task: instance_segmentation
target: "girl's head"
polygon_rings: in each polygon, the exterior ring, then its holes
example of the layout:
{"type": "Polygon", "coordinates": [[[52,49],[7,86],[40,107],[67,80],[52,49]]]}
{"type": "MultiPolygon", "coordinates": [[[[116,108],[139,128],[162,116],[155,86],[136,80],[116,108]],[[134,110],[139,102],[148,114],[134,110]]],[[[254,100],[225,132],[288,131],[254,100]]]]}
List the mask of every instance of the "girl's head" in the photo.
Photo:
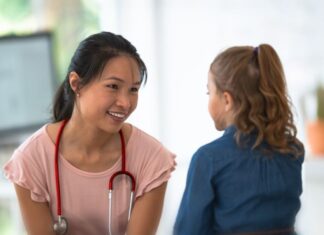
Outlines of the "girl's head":
{"type": "MultiPolygon", "coordinates": [[[[108,32],[102,32],[90,36],[81,42],[75,52],[71,60],[65,79],[57,91],[54,102],[53,111],[53,119],[55,122],[71,118],[76,101],[78,97],[85,88],[90,87],[93,83],[97,81],[102,77],[103,73],[109,73],[110,68],[116,69],[116,63],[120,63],[120,66],[125,66],[125,62],[131,68],[134,63],[130,62],[133,61],[139,72],[139,85],[146,82],[147,71],[144,63],[137,52],[136,48],[127,40],[121,36],[108,32]],[[132,60],[127,62],[130,58],[132,60]],[[120,58],[124,58],[121,61],[120,58]]],[[[117,88],[116,84],[102,84],[113,89],[117,88]]]]}
{"type": "Polygon", "coordinates": [[[217,99],[220,103],[219,107],[210,103],[209,109],[218,129],[223,129],[232,124],[237,127],[236,138],[237,142],[240,142],[240,137],[245,134],[249,134],[253,132],[257,133],[257,137],[253,147],[259,146],[264,140],[274,149],[286,153],[293,153],[295,156],[300,154],[299,150],[300,144],[296,137],[296,128],[294,124],[292,112],[290,108],[291,104],[290,99],[288,95],[283,68],[280,60],[274,49],[269,44],[262,44],[255,48],[248,46],[231,47],[218,55],[211,64],[209,74],[209,84],[214,85],[217,99]]]}

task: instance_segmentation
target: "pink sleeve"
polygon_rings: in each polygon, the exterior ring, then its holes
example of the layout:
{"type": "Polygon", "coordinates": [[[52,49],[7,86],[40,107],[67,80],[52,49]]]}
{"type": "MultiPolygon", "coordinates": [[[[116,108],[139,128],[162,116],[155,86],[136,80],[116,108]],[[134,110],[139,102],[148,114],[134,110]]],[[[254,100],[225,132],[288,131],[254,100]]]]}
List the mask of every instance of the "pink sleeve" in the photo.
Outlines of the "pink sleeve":
{"type": "Polygon", "coordinates": [[[31,200],[38,202],[44,202],[49,201],[49,196],[48,191],[46,188],[46,180],[44,176],[43,171],[41,167],[40,162],[37,162],[32,156],[24,154],[22,151],[16,150],[13,155],[11,159],[5,164],[4,169],[4,173],[7,178],[12,182],[31,191],[31,200]]]}
{"type": "Polygon", "coordinates": [[[142,169],[139,176],[137,184],[136,198],[141,196],[145,193],[150,191],[155,188],[161,185],[165,182],[167,182],[171,175],[171,173],[175,168],[176,163],[175,160],[175,155],[169,151],[161,145],[159,149],[150,157],[142,169]]]}

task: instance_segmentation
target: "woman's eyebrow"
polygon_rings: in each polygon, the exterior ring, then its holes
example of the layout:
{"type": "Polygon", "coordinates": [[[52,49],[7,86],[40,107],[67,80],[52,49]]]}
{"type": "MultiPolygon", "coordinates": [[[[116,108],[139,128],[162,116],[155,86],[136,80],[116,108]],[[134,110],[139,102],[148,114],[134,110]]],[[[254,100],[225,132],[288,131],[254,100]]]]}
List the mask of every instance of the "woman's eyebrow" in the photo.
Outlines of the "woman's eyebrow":
{"type": "MultiPolygon", "coordinates": [[[[126,82],[124,80],[115,76],[110,76],[112,77],[106,77],[102,79],[107,80],[112,80],[117,81],[122,83],[126,82]]],[[[135,85],[141,85],[141,81],[136,81],[132,84],[135,85]]]]}
{"type": "Polygon", "coordinates": [[[120,82],[124,82],[124,80],[115,76],[110,76],[112,77],[104,77],[103,80],[114,80],[120,82]]]}

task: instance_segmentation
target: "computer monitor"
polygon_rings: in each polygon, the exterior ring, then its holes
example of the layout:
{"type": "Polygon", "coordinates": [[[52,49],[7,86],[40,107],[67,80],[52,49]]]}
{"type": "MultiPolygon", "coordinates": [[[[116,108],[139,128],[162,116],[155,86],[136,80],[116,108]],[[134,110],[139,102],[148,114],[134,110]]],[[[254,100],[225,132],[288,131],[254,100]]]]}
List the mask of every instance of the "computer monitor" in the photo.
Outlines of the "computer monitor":
{"type": "Polygon", "coordinates": [[[31,133],[43,125],[50,120],[51,105],[55,91],[57,87],[57,82],[54,69],[52,48],[53,46],[51,33],[47,32],[42,32],[29,35],[12,35],[0,37],[0,145],[21,141],[21,136],[31,133]]]}

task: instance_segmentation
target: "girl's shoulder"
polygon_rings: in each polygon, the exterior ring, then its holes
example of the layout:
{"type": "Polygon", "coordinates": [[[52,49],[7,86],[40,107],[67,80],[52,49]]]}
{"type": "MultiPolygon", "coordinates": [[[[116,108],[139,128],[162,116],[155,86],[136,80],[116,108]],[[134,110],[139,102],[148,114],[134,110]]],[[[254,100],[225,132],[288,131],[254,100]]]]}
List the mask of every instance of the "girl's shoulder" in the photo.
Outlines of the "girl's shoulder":
{"type": "Polygon", "coordinates": [[[238,148],[233,135],[226,135],[224,134],[218,138],[213,140],[210,142],[203,145],[199,147],[197,151],[199,152],[206,153],[212,153],[219,152],[217,153],[232,151],[238,148]]]}

